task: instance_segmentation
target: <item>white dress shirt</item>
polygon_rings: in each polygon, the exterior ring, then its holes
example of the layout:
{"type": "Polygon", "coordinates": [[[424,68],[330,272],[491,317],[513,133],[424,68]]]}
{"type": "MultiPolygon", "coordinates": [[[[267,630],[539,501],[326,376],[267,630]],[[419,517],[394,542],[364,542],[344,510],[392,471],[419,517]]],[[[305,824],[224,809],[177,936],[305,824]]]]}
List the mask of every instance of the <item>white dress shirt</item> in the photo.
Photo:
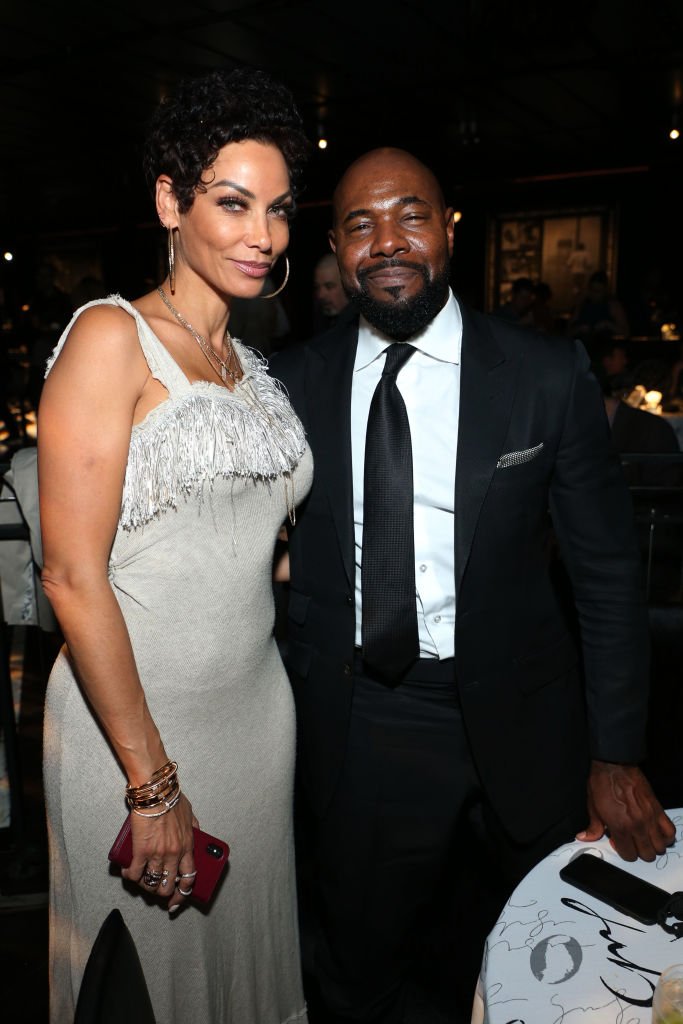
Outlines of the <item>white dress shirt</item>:
{"type": "MultiPolygon", "coordinates": [[[[405,403],[410,427],[413,462],[416,604],[421,657],[445,659],[454,656],[455,594],[454,540],[454,498],[460,386],[460,356],[462,337],[462,317],[452,292],[445,306],[424,330],[409,341],[417,350],[398,374],[397,385],[405,403]]],[[[393,341],[374,328],[361,317],[352,386],[351,420],[355,545],[356,646],[361,646],[362,601],[361,578],[365,439],[370,404],[384,366],[384,352],[393,341]]]]}

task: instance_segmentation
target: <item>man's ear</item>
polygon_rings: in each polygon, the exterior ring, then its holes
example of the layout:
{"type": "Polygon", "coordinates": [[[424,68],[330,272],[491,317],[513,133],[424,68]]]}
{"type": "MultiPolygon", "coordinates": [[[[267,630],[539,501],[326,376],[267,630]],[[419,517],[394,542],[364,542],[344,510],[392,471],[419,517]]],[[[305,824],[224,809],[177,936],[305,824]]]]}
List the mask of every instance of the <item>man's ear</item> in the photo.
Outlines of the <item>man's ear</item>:
{"type": "Polygon", "coordinates": [[[328,239],[332,252],[336,254],[336,242],[335,233],[334,229],[329,229],[328,234],[328,239]]]}
{"type": "Polygon", "coordinates": [[[448,248],[449,256],[452,258],[454,246],[454,221],[453,217],[454,213],[453,208],[450,207],[446,209],[444,216],[446,232],[448,240],[448,248]]]}
{"type": "Polygon", "coordinates": [[[156,208],[159,219],[163,226],[167,228],[174,228],[178,226],[178,206],[173,187],[172,179],[166,175],[160,175],[157,180],[155,188],[156,208]]]}

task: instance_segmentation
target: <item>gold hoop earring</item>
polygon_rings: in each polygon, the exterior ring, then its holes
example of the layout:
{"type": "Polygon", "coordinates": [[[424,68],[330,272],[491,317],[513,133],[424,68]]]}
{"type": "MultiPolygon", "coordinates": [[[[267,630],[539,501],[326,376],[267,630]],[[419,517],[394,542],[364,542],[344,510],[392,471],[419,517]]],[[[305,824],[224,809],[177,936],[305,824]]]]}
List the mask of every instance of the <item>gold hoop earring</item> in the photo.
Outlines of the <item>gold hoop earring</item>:
{"type": "Polygon", "coordinates": [[[274,291],[268,294],[259,296],[263,299],[271,299],[275,297],[283,291],[288,282],[290,270],[288,257],[285,255],[284,259],[286,264],[285,276],[281,285],[274,291]]]}
{"type": "Polygon", "coordinates": [[[175,294],[175,250],[173,234],[173,228],[169,227],[167,230],[168,254],[168,268],[169,284],[171,293],[175,294]]]}

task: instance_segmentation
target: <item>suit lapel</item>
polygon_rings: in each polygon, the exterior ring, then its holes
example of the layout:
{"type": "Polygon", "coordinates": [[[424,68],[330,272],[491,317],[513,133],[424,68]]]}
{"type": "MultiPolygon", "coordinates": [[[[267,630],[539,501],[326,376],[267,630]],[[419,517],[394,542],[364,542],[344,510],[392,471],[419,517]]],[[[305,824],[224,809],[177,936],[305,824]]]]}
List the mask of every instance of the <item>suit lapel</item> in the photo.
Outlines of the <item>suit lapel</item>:
{"type": "Polygon", "coordinates": [[[460,400],[455,499],[455,544],[456,590],[458,595],[469,558],[480,511],[499,458],[502,453],[514,398],[519,360],[504,353],[497,344],[489,320],[462,307],[463,331],[460,400]]]}
{"type": "Polygon", "coordinates": [[[311,438],[315,461],[315,472],[318,480],[326,490],[341,549],[344,566],[350,587],[355,585],[352,460],[351,453],[351,388],[358,333],[358,318],[351,322],[331,330],[311,345],[307,385],[311,438]]]}

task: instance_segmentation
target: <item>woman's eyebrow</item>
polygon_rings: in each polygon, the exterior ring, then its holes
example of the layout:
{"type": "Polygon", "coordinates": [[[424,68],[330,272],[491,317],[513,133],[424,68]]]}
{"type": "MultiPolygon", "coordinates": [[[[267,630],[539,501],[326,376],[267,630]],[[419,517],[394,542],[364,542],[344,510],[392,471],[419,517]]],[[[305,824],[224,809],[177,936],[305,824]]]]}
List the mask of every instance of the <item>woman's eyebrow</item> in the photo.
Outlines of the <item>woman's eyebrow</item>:
{"type": "Polygon", "coordinates": [[[223,179],[213,183],[208,187],[211,189],[228,186],[233,188],[248,198],[253,199],[257,197],[249,190],[235,182],[228,179],[223,179]]]}
{"type": "MultiPolygon", "coordinates": [[[[231,187],[241,194],[250,199],[255,200],[256,196],[251,191],[231,180],[227,179],[223,179],[213,183],[209,186],[209,190],[218,187],[231,187]]],[[[292,196],[292,191],[289,189],[273,200],[271,204],[277,204],[292,196]]]]}

